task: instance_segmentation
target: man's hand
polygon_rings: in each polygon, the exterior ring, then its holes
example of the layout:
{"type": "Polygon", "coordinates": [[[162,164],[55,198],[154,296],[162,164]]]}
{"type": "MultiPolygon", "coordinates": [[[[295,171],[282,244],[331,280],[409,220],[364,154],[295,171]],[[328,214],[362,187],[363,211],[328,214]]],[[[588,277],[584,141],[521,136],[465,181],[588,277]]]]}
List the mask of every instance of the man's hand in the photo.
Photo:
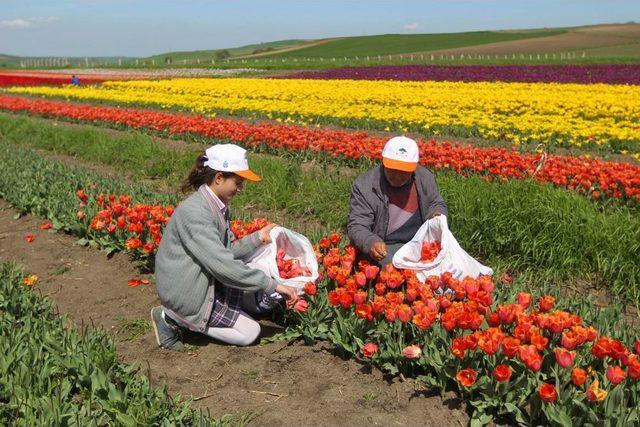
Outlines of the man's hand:
{"type": "Polygon", "coordinates": [[[375,242],[370,249],[369,254],[372,258],[378,261],[379,261],[386,257],[387,253],[387,248],[385,243],[383,242],[375,242]]]}
{"type": "Polygon", "coordinates": [[[277,225],[274,223],[272,223],[268,225],[259,230],[259,236],[263,244],[267,244],[272,242],[270,235],[270,231],[277,225]]]}
{"type": "Polygon", "coordinates": [[[280,284],[278,284],[275,291],[284,297],[286,304],[288,308],[293,308],[293,307],[298,299],[298,297],[296,289],[292,287],[280,284]]]}
{"type": "Polygon", "coordinates": [[[431,217],[431,218],[435,218],[435,217],[443,215],[439,210],[436,210],[431,217]]]}

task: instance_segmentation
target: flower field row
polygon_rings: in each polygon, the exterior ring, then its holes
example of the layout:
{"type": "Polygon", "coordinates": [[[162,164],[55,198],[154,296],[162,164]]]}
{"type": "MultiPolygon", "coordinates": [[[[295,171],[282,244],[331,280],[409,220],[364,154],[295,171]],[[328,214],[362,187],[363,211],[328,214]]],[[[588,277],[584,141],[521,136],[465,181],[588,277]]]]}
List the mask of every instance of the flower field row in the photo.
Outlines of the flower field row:
{"type": "MultiPolygon", "coordinates": [[[[200,116],[168,113],[146,110],[83,105],[47,100],[39,100],[1,95],[0,100],[0,109],[18,112],[26,112],[93,123],[98,122],[169,133],[175,135],[195,134],[215,139],[230,140],[249,147],[264,146],[292,151],[307,150],[355,159],[363,158],[379,159],[385,139],[370,136],[363,132],[356,133],[323,129],[310,129],[297,126],[269,123],[252,124],[239,120],[218,118],[213,119],[200,116]]],[[[488,179],[507,180],[533,177],[536,181],[580,192],[595,199],[612,198],[627,200],[634,205],[640,200],[640,166],[619,162],[608,162],[595,158],[548,155],[542,164],[542,154],[524,154],[511,150],[492,148],[483,148],[431,141],[419,141],[422,163],[434,170],[451,170],[461,174],[482,174],[488,179]]]]}
{"type": "MultiPolygon", "coordinates": [[[[57,85],[55,86],[70,84],[71,82],[71,74],[26,73],[0,73],[0,87],[15,86],[28,86],[51,85],[57,85]]],[[[98,83],[108,80],[107,76],[92,76],[78,76],[85,83],[98,83]]]]}
{"type": "MultiPolygon", "coordinates": [[[[463,176],[444,171],[438,174],[438,186],[449,207],[449,224],[461,244],[488,265],[528,274],[528,282],[541,286],[545,283],[590,283],[635,304],[640,300],[640,266],[637,262],[640,245],[640,222],[636,208],[616,203],[595,203],[577,194],[530,180],[515,180],[505,183],[491,183],[479,176],[463,176]]],[[[44,184],[37,187],[39,196],[46,199],[45,207],[90,182],[116,193],[133,193],[107,185],[94,174],[87,174],[47,159],[48,153],[71,156],[96,166],[112,168],[124,177],[132,174],[162,192],[177,188],[202,146],[201,142],[191,147],[166,146],[153,135],[142,135],[137,132],[113,132],[89,126],[66,126],[29,117],[0,114],[0,170],[0,195],[18,206],[32,206],[33,182],[43,175],[49,177],[44,184]],[[66,181],[66,187],[54,192],[51,181],[66,181]]],[[[298,230],[316,241],[330,230],[343,230],[347,221],[350,189],[356,176],[372,166],[369,162],[336,161],[306,152],[290,154],[278,149],[278,155],[251,154],[251,165],[264,179],[259,185],[246,185],[234,200],[239,216],[249,207],[273,213],[282,225],[298,230]]]]}
{"type": "Polygon", "coordinates": [[[515,82],[581,83],[631,84],[636,85],[640,84],[640,65],[611,64],[607,65],[599,64],[595,65],[457,65],[444,66],[430,65],[375,66],[361,67],[346,67],[317,71],[306,71],[289,74],[284,78],[299,79],[340,79],[373,80],[420,81],[456,81],[471,82],[492,81],[515,82]]]}
{"type": "Polygon", "coordinates": [[[106,82],[100,86],[74,87],[18,87],[5,89],[11,93],[63,97],[70,99],[114,102],[120,104],[147,105],[191,111],[204,114],[226,113],[283,119],[307,123],[333,123],[353,127],[420,131],[428,134],[479,137],[487,139],[505,139],[515,143],[542,143],[550,145],[581,146],[585,145],[625,152],[640,153],[640,86],[594,84],[590,85],[572,84],[482,82],[475,83],[453,82],[403,82],[385,81],[262,79],[239,78],[235,79],[182,79],[147,81],[106,82]]]}
{"type": "MultiPolygon", "coordinates": [[[[545,293],[538,297],[522,291],[505,275],[496,282],[490,277],[456,279],[447,273],[419,282],[412,271],[397,270],[389,266],[383,269],[356,260],[355,248],[341,244],[343,238],[335,233],[321,239],[315,248],[324,279],[305,285],[305,296],[285,318],[288,328],[284,335],[287,339],[303,338],[307,341],[329,340],[345,353],[368,360],[389,372],[415,376],[430,386],[442,390],[454,389],[477,409],[472,417],[483,423],[500,416],[518,422],[570,424],[571,420],[582,423],[619,419],[631,424],[638,420],[638,383],[640,379],[640,342],[625,330],[616,330],[604,310],[595,310],[586,304],[572,310],[563,302],[545,293]],[[438,292],[445,289],[452,291],[445,294],[438,292]]],[[[152,265],[152,258],[165,225],[173,211],[173,205],[137,203],[129,194],[105,194],[95,184],[71,194],[52,209],[69,209],[55,225],[57,229],[77,230],[85,242],[104,248],[119,248],[152,265]]],[[[241,235],[265,224],[264,219],[247,223],[233,221],[233,232],[241,235]]]]}

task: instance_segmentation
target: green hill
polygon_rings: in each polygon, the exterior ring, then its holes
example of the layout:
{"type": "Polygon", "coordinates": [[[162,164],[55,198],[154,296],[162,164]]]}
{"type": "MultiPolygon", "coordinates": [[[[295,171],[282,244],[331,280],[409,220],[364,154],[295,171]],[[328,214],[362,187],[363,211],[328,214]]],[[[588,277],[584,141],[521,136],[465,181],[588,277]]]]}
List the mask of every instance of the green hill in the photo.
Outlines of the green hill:
{"type": "Polygon", "coordinates": [[[309,41],[292,39],[290,40],[282,40],[242,46],[234,48],[188,51],[178,51],[159,54],[143,59],[148,60],[155,60],[161,63],[165,62],[165,58],[170,58],[174,63],[184,60],[191,61],[199,59],[204,61],[208,61],[212,59],[220,59],[222,52],[226,51],[228,53],[221,56],[231,58],[235,57],[263,53],[275,50],[303,46],[309,41]]]}
{"type": "Polygon", "coordinates": [[[0,54],[0,68],[9,68],[19,66],[21,58],[17,56],[8,55],[2,54],[0,54]]]}
{"type": "Polygon", "coordinates": [[[274,54],[267,56],[282,58],[287,57],[291,58],[298,57],[319,58],[368,56],[405,54],[486,44],[507,41],[536,38],[562,34],[567,30],[550,30],[511,32],[502,32],[486,31],[459,33],[431,34],[394,34],[353,37],[347,37],[329,41],[304,48],[274,54]]]}

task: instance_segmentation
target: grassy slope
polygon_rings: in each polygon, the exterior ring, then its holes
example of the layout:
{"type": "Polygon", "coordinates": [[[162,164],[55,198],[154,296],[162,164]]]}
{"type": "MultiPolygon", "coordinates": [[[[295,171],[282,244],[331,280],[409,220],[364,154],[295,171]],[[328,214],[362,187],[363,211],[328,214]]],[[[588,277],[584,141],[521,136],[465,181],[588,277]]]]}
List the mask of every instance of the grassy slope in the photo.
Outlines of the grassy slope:
{"type": "Polygon", "coordinates": [[[301,46],[307,43],[305,40],[290,39],[292,40],[283,40],[247,45],[235,48],[188,51],[178,51],[159,54],[144,59],[150,60],[153,59],[163,61],[166,57],[170,57],[175,61],[179,61],[185,59],[189,60],[196,59],[207,60],[214,59],[217,52],[222,50],[226,50],[233,56],[249,55],[254,51],[260,49],[266,49],[270,48],[275,49],[279,49],[297,46],[301,46]]]}
{"type": "Polygon", "coordinates": [[[322,57],[327,58],[343,56],[350,57],[358,56],[391,55],[477,45],[504,41],[526,39],[561,34],[565,30],[549,30],[534,32],[495,32],[489,31],[441,34],[392,34],[343,38],[314,46],[278,54],[270,55],[276,57],[322,57]]]}

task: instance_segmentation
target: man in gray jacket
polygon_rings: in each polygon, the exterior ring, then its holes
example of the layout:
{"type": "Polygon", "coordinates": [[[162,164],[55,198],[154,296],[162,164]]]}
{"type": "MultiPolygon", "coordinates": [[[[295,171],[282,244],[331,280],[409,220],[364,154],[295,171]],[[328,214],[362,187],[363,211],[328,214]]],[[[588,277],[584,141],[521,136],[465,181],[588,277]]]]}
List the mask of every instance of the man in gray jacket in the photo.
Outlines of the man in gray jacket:
{"type": "Polygon", "coordinates": [[[348,234],[353,245],[363,254],[382,267],[391,262],[395,252],[412,238],[425,221],[438,215],[447,215],[447,207],[438,190],[434,176],[429,170],[419,165],[419,150],[416,142],[409,138],[401,136],[389,139],[382,152],[382,165],[359,176],[352,187],[348,225],[348,234]]]}

